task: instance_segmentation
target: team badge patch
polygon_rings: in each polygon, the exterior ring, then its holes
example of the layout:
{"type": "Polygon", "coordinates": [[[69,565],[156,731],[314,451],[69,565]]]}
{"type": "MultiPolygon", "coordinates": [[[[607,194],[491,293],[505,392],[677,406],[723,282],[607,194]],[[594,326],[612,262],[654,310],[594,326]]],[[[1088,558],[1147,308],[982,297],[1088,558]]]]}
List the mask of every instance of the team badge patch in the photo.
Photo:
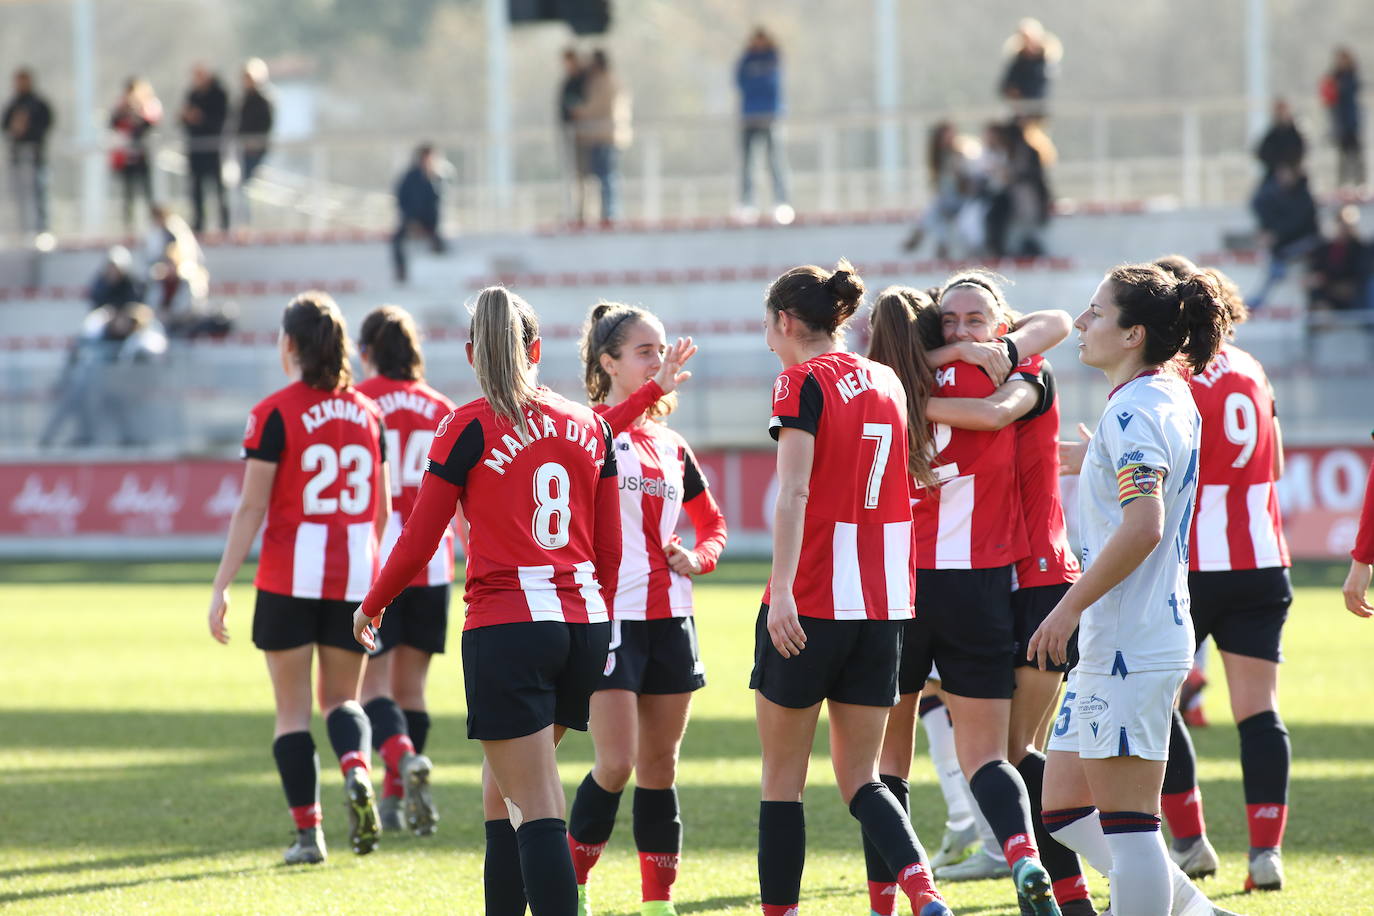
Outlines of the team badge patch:
{"type": "Polygon", "coordinates": [[[439,438],[443,436],[447,430],[454,413],[450,411],[440,422],[435,432],[435,438],[439,438]]]}
{"type": "Polygon", "coordinates": [[[1119,504],[1123,507],[1136,498],[1154,496],[1158,495],[1160,481],[1162,476],[1158,470],[1146,465],[1133,463],[1125,465],[1118,472],[1119,504]]]}
{"type": "Polygon", "coordinates": [[[774,388],[774,403],[787,399],[790,389],[790,380],[788,376],[784,375],[780,375],[776,380],[774,388]]]}
{"type": "Polygon", "coordinates": [[[1158,485],[1158,476],[1156,471],[1151,468],[1140,466],[1133,471],[1132,478],[1134,483],[1140,494],[1148,496],[1153,493],[1158,485]]]}
{"type": "Polygon", "coordinates": [[[257,420],[256,414],[250,413],[247,420],[245,430],[243,436],[245,440],[250,440],[256,432],[257,420]]]}

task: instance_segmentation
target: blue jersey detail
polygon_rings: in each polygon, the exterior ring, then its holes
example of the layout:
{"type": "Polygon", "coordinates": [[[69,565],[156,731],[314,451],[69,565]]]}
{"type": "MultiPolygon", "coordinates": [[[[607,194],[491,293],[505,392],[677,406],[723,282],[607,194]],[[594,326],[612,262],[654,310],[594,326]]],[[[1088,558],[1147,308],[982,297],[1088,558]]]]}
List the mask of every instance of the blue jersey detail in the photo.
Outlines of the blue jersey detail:
{"type": "Polygon", "coordinates": [[[1128,671],[1121,651],[1117,649],[1113,665],[1110,675],[1114,676],[1119,674],[1123,680],[1127,677],[1128,671]]]}

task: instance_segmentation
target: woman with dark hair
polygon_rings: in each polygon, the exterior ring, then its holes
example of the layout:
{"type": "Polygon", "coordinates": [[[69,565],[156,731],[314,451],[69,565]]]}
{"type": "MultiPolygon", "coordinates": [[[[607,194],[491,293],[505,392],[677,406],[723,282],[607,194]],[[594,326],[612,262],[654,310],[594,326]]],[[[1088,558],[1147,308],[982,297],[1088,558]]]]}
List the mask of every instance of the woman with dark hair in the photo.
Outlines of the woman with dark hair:
{"type": "Polygon", "coordinates": [[[125,89],[110,118],[110,127],[115,133],[118,142],[111,152],[111,166],[120,178],[123,206],[123,221],[126,232],[132,230],[134,197],[141,192],[148,206],[152,207],[153,199],[151,171],[147,146],[147,134],[160,122],[163,112],[161,104],[149,83],[142,78],[132,77],[127,81],[125,89]]]}
{"type": "Polygon", "coordinates": [[[623,790],[633,772],[636,782],[633,800],[633,833],[640,861],[643,916],[671,916],[675,911],[670,901],[680,859],[682,831],[675,780],[679,749],[686,727],[693,692],[706,684],[693,615],[692,577],[712,572],[726,541],[726,522],[686,441],[663,422],[676,406],[675,388],[691,374],[680,369],[696,350],[689,338],[668,346],[661,322],[648,310],[604,301],[592,307],[584,327],[581,347],[588,398],[616,436],[623,548],[612,610],[612,634],[605,672],[591,700],[590,724],[596,762],[579,787],[569,818],[569,839],[583,907],[588,876],[610,838],[623,790]],[[689,550],[674,532],[684,509],[695,530],[695,544],[689,550]]]}
{"type": "Polygon", "coordinates": [[[369,650],[375,649],[377,619],[430,561],[460,502],[471,533],[465,584],[466,617],[462,645],[469,739],[481,741],[484,758],[483,799],[487,841],[484,882],[488,916],[531,912],[537,916],[570,916],[577,911],[578,894],[564,818],[565,800],[554,751],[566,729],[587,730],[589,699],[604,669],[610,633],[608,605],[615,593],[621,543],[615,452],[608,424],[593,412],[537,384],[536,372],[542,348],[537,317],[527,302],[500,286],[483,289],[473,308],[467,353],[484,396],[456,409],[439,423],[414,506],[382,572],[354,616],[354,636],[369,650]]]}
{"type": "Polygon", "coordinates": [[[1202,273],[1180,280],[1153,264],[1114,267],[1075,322],[1082,362],[1102,370],[1114,386],[1084,459],[1078,495],[1084,571],[1031,637],[1026,656],[1040,664],[1063,662],[1072,633],[1078,628],[1079,662],[1072,672],[1050,740],[1044,790],[1044,822],[1056,839],[1110,877],[1115,916],[1157,916],[1162,913],[1218,912],[1168,857],[1160,834],[1160,802],[1175,698],[1191,666],[1194,647],[1188,585],[1189,528],[1197,490],[1201,421],[1185,380],[1173,366],[1178,355],[1194,373],[1204,372],[1230,333],[1231,316],[1215,278],[1202,273]]]}
{"type": "Polygon", "coordinates": [[[914,577],[908,474],[929,474],[923,454],[910,452],[906,396],[894,370],[844,350],[844,326],[857,309],[865,287],[850,265],[842,259],[833,273],[812,265],[792,269],[773,282],[766,295],[765,341],[784,366],[774,385],[770,432],[779,442],[772,573],[757,622],[753,674],[763,767],[759,831],[759,872],[764,916],[796,913],[806,848],[802,795],[821,702],[828,704],[832,760],[841,796],[919,916],[948,916],[950,911],[937,891],[906,811],[878,776],[878,757],[889,709],[896,701],[902,626],[912,617],[914,577]]]}
{"type": "MultiPolygon", "coordinates": [[[[445,652],[451,583],[454,577],[454,527],[446,528],[430,561],[391,604],[365,672],[361,700],[372,727],[372,744],[385,761],[386,773],[379,808],[382,830],[409,830],[419,837],[433,833],[439,817],[429,789],[432,762],[424,753],[430,726],[424,688],[432,655],[445,652]]],[[[393,504],[382,543],[382,558],[385,562],[413,508],[436,427],[456,407],[450,399],[425,383],[419,333],[409,312],[388,304],[366,315],[359,336],[359,351],[365,378],[357,389],[377,402],[384,417],[393,504]]]]}
{"type": "Polygon", "coordinates": [[[351,386],[347,329],[335,302],[322,291],[298,295],[284,310],[279,346],[282,369],[292,383],[252,408],[243,438],[244,484],[214,583],[208,625],[214,639],[227,644],[228,589],[267,518],[255,584],[258,590],[252,629],[253,643],[265,653],[277,707],[273,752],[298,835],[285,854],[286,864],[321,863],[326,855],[319,798],[319,761],[311,735],[312,663],[318,656],[317,701],[345,778],[352,850],[361,856],[374,850],[380,829],[369,772],[369,722],[357,700],[365,658],[352,636],[352,608],[364,596],[376,572],[378,543],[390,512],[381,414],[376,405],[351,386]]]}
{"type": "Polygon", "coordinates": [[[1321,89],[1322,100],[1330,111],[1332,130],[1338,153],[1337,183],[1341,186],[1360,186],[1366,181],[1361,139],[1360,82],[1357,63],[1350,49],[1342,46],[1335,49],[1332,68],[1323,79],[1321,89]]]}
{"type": "Polygon", "coordinates": [[[943,120],[932,127],[928,137],[926,161],[931,192],[931,199],[920,221],[903,244],[906,251],[915,251],[928,231],[934,236],[936,258],[944,259],[961,254],[968,249],[977,247],[982,241],[963,238],[959,226],[961,214],[972,196],[973,184],[971,165],[977,153],[977,144],[967,137],[959,135],[953,123],[943,120]]]}

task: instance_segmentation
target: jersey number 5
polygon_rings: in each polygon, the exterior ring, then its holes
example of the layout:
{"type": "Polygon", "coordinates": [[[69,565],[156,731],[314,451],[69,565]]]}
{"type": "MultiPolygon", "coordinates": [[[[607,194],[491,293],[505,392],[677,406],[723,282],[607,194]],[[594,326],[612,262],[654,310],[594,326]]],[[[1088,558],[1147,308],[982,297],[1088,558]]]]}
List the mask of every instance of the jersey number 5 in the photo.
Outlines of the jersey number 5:
{"type": "Polygon", "coordinates": [[[537,467],[533,479],[533,491],[536,508],[532,521],[532,532],[537,543],[547,549],[556,549],[564,547],[569,543],[569,532],[571,511],[570,500],[570,484],[566,469],[558,463],[548,462],[537,467]]]}
{"type": "Polygon", "coordinates": [[[365,446],[355,444],[345,445],[337,452],[329,445],[317,443],[305,448],[301,460],[302,471],[318,471],[306,485],[303,492],[303,510],[305,515],[331,515],[341,511],[346,514],[355,515],[364,513],[371,503],[372,455],[365,446]],[[346,470],[346,486],[341,488],[337,497],[324,497],[320,495],[336,481],[341,466],[346,470]]]}
{"type": "Polygon", "coordinates": [[[881,484],[890,453],[892,437],[892,424],[864,423],[863,428],[862,439],[875,441],[875,454],[868,478],[865,496],[865,509],[873,509],[878,507],[881,484]]]}

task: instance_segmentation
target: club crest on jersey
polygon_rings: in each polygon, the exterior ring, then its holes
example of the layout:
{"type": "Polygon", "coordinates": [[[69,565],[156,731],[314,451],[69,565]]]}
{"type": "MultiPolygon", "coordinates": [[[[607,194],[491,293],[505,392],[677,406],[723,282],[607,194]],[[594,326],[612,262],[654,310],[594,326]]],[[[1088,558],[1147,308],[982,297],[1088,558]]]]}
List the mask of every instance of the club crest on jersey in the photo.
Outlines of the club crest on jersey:
{"type": "Polygon", "coordinates": [[[1133,415],[1127,411],[1123,411],[1115,416],[1122,430],[1124,431],[1133,419],[1133,415]]]}
{"type": "Polygon", "coordinates": [[[774,399],[775,403],[786,399],[790,392],[790,378],[786,375],[779,375],[775,382],[774,391],[774,399]]]}
{"type": "Polygon", "coordinates": [[[1154,468],[1141,466],[1134,469],[1132,473],[1132,480],[1141,495],[1147,496],[1153,493],[1158,485],[1158,476],[1154,468]]]}
{"type": "Polygon", "coordinates": [[[243,435],[245,440],[251,439],[256,432],[257,422],[257,417],[255,413],[250,413],[247,419],[245,430],[243,435]]]}
{"type": "Polygon", "coordinates": [[[439,438],[443,436],[447,430],[451,421],[457,411],[451,411],[441,420],[437,428],[436,427],[435,437],[439,438]]]}

